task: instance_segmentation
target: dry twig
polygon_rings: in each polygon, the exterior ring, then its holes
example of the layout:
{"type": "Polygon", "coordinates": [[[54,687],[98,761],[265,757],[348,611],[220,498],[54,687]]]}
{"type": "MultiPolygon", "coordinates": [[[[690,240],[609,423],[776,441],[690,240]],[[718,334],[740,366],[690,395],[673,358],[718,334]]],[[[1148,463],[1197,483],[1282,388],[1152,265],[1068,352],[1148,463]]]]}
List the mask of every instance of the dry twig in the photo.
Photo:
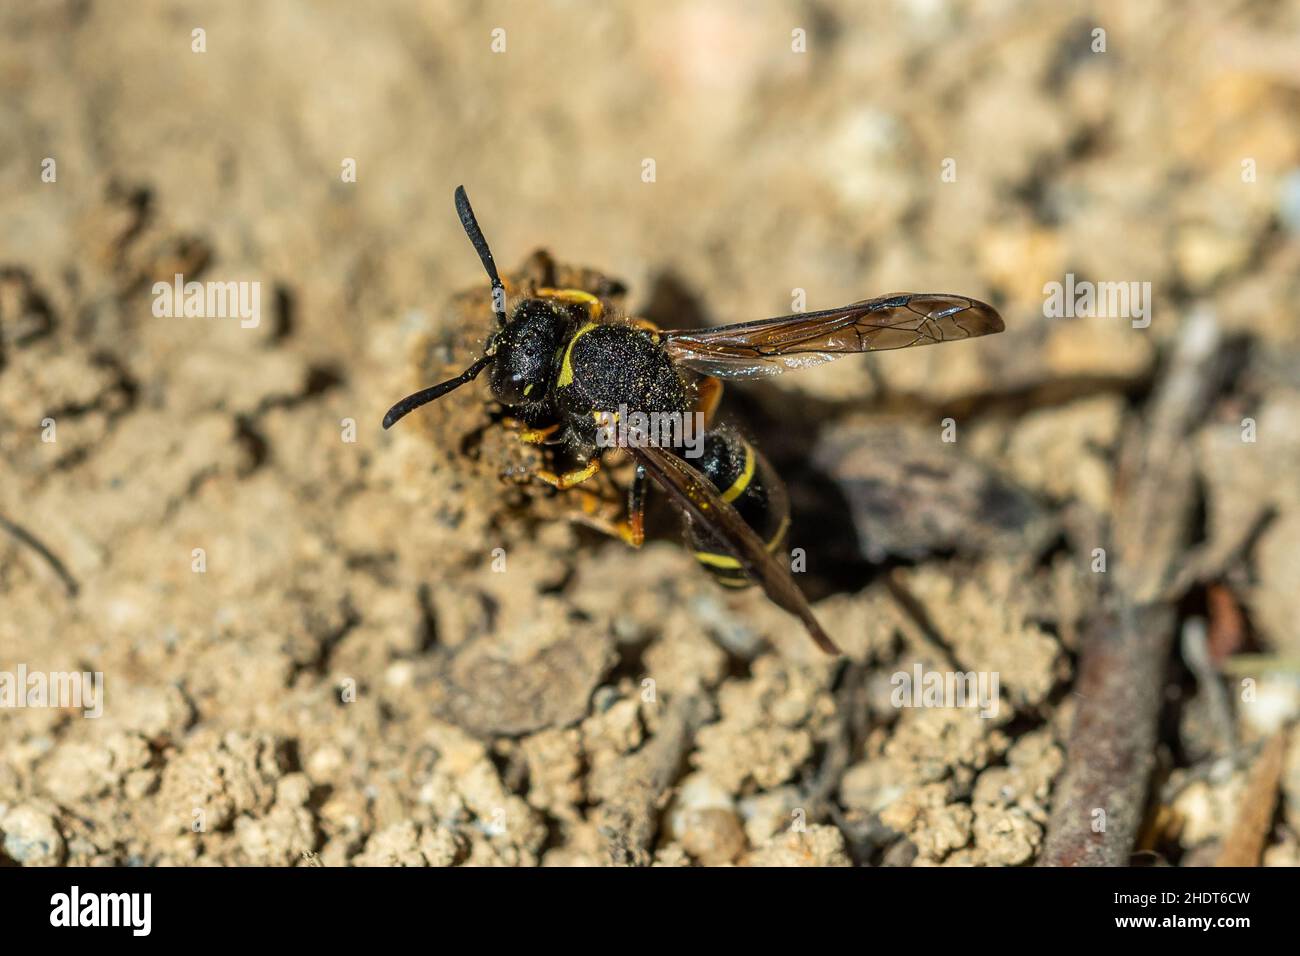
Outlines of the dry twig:
{"type": "Polygon", "coordinates": [[[1068,744],[1066,768],[1057,783],[1053,811],[1039,865],[1125,865],[1129,860],[1141,822],[1155,756],[1156,733],[1166,668],[1174,637],[1180,570],[1186,564],[1196,501],[1195,469],[1189,439],[1221,388],[1223,369],[1217,326],[1211,314],[1198,313],[1186,320],[1145,422],[1126,437],[1118,467],[1115,508],[1109,534],[1112,541],[1108,607],[1092,619],[1084,634],[1075,693],[1080,699],[1068,744]]]}

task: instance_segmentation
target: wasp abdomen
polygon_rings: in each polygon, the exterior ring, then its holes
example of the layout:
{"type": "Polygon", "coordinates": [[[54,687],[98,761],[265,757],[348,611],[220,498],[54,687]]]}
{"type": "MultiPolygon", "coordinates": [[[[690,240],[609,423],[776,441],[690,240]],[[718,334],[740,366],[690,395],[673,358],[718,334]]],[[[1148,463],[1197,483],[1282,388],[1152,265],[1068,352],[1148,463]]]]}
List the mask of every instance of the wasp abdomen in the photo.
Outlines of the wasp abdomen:
{"type": "MultiPolygon", "coordinates": [[[[764,456],[749,442],[733,430],[722,428],[706,434],[703,456],[691,464],[703,473],[765,543],[772,554],[783,547],[789,524],[789,507],[784,485],[764,456]]],[[[724,586],[741,589],[752,583],[737,559],[730,554],[715,537],[697,526],[692,526],[688,532],[691,548],[697,560],[724,586]]]]}

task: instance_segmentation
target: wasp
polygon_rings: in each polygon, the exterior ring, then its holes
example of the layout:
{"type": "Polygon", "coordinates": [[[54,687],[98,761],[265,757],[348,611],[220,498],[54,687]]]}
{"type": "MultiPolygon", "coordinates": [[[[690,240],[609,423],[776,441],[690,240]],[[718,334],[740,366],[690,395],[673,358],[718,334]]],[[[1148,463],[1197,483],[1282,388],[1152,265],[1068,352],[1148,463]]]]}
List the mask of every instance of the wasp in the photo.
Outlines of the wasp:
{"type": "MultiPolygon", "coordinates": [[[[1002,331],[1005,325],[995,309],[977,300],[953,294],[903,293],[868,299],[837,308],[704,329],[662,331],[645,320],[607,315],[603,300],[581,289],[537,288],[507,309],[505,285],[462,185],[455,190],[455,205],[462,225],[490,280],[495,326],[480,357],[456,377],[411,394],[393,405],[382,421],[386,430],[412,411],[472,381],[488,368],[491,393],[518,425],[523,442],[565,446],[576,467],[560,472],[538,469],[534,476],[562,491],[579,485],[600,472],[604,450],[600,431],[620,415],[701,417],[710,423],[725,379],[751,379],[816,366],[848,354],[910,347],[977,337],[1002,331]]],[[[773,602],[799,619],[817,645],[830,655],[841,652],[818,622],[786,563],[777,559],[790,529],[789,503],[783,483],[763,454],[736,430],[724,426],[704,429],[701,452],[692,461],[669,443],[644,440],[623,443],[635,462],[624,517],[602,528],[637,548],[643,543],[646,493],[653,480],[686,518],[688,540],[697,560],[725,587],[746,587],[756,582],[773,602]]]]}

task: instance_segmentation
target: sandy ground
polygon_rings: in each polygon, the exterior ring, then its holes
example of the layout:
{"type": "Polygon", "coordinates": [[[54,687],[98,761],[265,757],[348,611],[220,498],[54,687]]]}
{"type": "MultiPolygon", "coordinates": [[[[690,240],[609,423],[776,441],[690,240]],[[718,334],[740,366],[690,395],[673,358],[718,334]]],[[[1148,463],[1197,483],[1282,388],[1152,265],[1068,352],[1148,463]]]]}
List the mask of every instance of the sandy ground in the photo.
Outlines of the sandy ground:
{"type": "Polygon", "coordinates": [[[71,707],[0,707],[0,865],[1030,864],[1040,856],[1071,721],[1080,638],[1106,585],[1093,548],[1114,512],[1117,449],[1147,419],[1150,394],[1188,320],[1207,316],[1236,360],[1230,381],[1184,446],[1203,501],[1191,541],[1227,554],[1211,580],[1192,579],[1178,596],[1178,647],[1167,673],[1150,809],[1137,849],[1146,859],[1185,864],[1215,860],[1246,807],[1268,804],[1251,862],[1300,863],[1300,737],[1261,787],[1260,748],[1300,712],[1300,322],[1300,78],[1295,57],[1300,4],[1237,5],[1232,16],[1175,5],[1102,3],[1070,13],[1054,2],[740,3],[137,3],[6,4],[0,33],[0,671],[102,673],[102,716],[71,707]],[[760,593],[719,590],[683,549],[675,518],[660,503],[641,553],[564,520],[571,503],[526,480],[532,456],[498,425],[483,381],[383,433],[382,412],[400,396],[466,365],[487,333],[486,287],[451,206],[452,188],[464,181],[502,266],[522,283],[545,246],[575,283],[626,282],[625,308],[671,326],[746,320],[897,291],[959,291],[997,304],[1008,331],[976,342],[847,359],[819,370],[728,390],[723,409],[767,451],[790,484],[804,587],[849,660],[831,663],[760,593]],[[156,316],[153,284],[180,273],[209,282],[260,282],[260,321],[156,316]],[[896,705],[891,677],[917,668],[999,675],[998,712],[896,705]],[[1149,326],[1121,317],[1045,317],[1044,284],[1078,280],[1151,283],[1149,326]]]}

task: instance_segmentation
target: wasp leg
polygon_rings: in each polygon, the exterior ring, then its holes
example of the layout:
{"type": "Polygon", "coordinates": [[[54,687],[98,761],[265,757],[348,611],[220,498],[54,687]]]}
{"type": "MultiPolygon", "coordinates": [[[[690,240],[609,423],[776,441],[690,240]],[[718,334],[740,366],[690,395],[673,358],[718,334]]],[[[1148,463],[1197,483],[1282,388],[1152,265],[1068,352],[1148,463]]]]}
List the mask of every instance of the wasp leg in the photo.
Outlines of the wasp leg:
{"type": "Polygon", "coordinates": [[[723,381],[710,376],[702,376],[697,383],[697,410],[704,414],[706,426],[710,426],[714,418],[722,396],[723,388],[723,381]]]}
{"type": "Polygon", "coordinates": [[[519,438],[523,443],[536,444],[551,443],[547,441],[552,436],[562,427],[561,423],[556,423],[540,428],[533,428],[518,420],[510,417],[504,417],[501,421],[504,426],[517,432],[519,438]]]}
{"type": "Polygon", "coordinates": [[[540,480],[559,490],[566,490],[584,482],[599,473],[601,466],[599,457],[593,457],[584,467],[559,474],[546,470],[538,470],[533,473],[540,480]]]}
{"type": "Polygon", "coordinates": [[[603,500],[594,493],[583,491],[583,512],[570,514],[571,519],[606,534],[619,539],[634,548],[640,549],[644,542],[645,493],[648,479],[644,466],[638,465],[628,492],[626,516],[616,520],[598,514],[594,511],[603,500]]]}
{"type": "Polygon", "coordinates": [[[648,476],[644,466],[638,462],[628,493],[627,527],[629,535],[626,540],[633,548],[640,548],[644,542],[644,526],[646,491],[648,483],[648,476]]]}
{"type": "Polygon", "coordinates": [[[519,432],[519,437],[522,442],[533,444],[540,444],[544,443],[556,432],[560,429],[561,425],[557,423],[543,428],[522,428],[519,432]]]}
{"type": "Polygon", "coordinates": [[[591,321],[597,321],[603,316],[603,304],[596,296],[581,290],[571,289],[538,288],[534,294],[541,298],[548,298],[570,303],[586,306],[591,321]]]}

